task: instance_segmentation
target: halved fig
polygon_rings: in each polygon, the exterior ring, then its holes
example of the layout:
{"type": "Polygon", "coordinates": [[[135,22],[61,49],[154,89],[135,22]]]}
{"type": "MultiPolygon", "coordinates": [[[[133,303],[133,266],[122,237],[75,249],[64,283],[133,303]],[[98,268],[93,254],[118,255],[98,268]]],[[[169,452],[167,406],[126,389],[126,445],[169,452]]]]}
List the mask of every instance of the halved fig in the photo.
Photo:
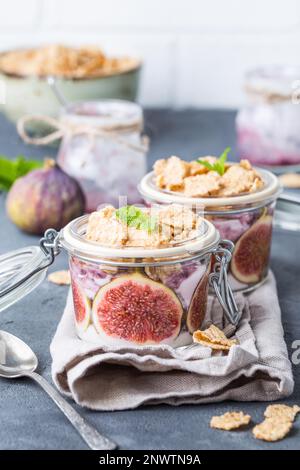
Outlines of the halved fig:
{"type": "Polygon", "coordinates": [[[242,235],[236,244],[231,263],[231,271],[235,278],[242,283],[249,284],[255,283],[261,280],[267,271],[269,260],[272,232],[272,216],[264,214],[242,235]]]}
{"type": "Polygon", "coordinates": [[[166,340],[172,340],[178,336],[180,329],[183,310],[182,306],[177,296],[172,290],[160,283],[152,280],[138,273],[120,276],[102,287],[101,287],[94,300],[92,308],[93,321],[97,331],[100,333],[104,333],[110,337],[120,338],[138,344],[154,344],[166,340]]]}
{"type": "Polygon", "coordinates": [[[200,328],[203,321],[206,313],[207,305],[209,281],[209,275],[211,271],[211,262],[206,271],[199,282],[193,294],[187,314],[186,322],[189,332],[192,333],[200,328]]]}
{"type": "Polygon", "coordinates": [[[72,278],[72,291],[76,325],[81,331],[85,331],[88,327],[90,322],[91,316],[91,305],[90,301],[84,293],[83,290],[76,281],[72,278]]]}

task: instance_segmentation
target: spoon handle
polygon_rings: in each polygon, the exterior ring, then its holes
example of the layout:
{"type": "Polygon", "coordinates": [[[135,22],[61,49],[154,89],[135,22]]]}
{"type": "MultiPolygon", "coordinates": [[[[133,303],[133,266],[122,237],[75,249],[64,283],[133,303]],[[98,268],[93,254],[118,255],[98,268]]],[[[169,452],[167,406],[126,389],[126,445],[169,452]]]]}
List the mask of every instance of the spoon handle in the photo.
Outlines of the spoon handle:
{"type": "Polygon", "coordinates": [[[33,379],[43,388],[73,425],[78,432],[87,444],[92,450],[111,450],[117,447],[115,443],[104,436],[98,433],[98,431],[87,423],[85,419],[79,415],[75,409],[41,376],[35,372],[26,372],[25,375],[33,379]]]}

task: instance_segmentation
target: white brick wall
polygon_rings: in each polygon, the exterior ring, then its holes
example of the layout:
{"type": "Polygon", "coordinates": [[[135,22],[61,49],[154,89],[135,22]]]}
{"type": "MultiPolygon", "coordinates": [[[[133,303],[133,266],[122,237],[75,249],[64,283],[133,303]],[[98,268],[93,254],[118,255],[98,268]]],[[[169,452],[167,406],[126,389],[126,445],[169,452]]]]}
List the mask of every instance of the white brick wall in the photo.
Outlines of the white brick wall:
{"type": "Polygon", "coordinates": [[[136,54],[143,57],[145,62],[140,92],[140,101],[147,106],[173,106],[234,107],[239,105],[244,98],[241,90],[243,73],[249,68],[259,64],[278,63],[300,63],[300,0],[105,0],[0,0],[0,49],[6,49],[15,46],[54,42],[61,42],[69,44],[99,44],[108,52],[120,53],[125,52],[136,54]]]}

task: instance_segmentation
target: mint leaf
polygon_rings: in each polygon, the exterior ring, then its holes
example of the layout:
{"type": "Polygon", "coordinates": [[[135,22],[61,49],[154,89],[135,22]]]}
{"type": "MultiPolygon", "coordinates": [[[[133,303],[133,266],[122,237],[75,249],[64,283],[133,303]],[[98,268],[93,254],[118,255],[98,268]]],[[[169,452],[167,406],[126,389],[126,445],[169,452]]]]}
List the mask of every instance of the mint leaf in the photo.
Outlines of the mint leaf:
{"type": "Polygon", "coordinates": [[[20,156],[13,160],[9,159],[4,156],[0,156],[0,190],[8,191],[16,179],[27,174],[29,172],[42,166],[42,162],[31,160],[26,160],[24,156],[20,156]]]}
{"type": "Polygon", "coordinates": [[[151,233],[156,227],[156,219],[150,216],[140,209],[134,206],[125,206],[120,208],[116,212],[116,216],[119,220],[127,225],[127,226],[134,227],[141,230],[146,230],[151,233]]]}
{"type": "Polygon", "coordinates": [[[121,208],[120,208],[116,211],[116,215],[118,219],[127,225],[133,225],[138,217],[139,217],[139,209],[134,206],[125,206],[121,208]]]}
{"type": "Polygon", "coordinates": [[[207,168],[212,171],[215,171],[215,163],[214,165],[210,163],[207,161],[198,159],[197,162],[200,163],[207,168]]]}
{"type": "Polygon", "coordinates": [[[3,179],[0,178],[0,191],[8,191],[10,188],[11,184],[3,179]]]}
{"type": "Polygon", "coordinates": [[[35,169],[41,168],[43,165],[43,163],[38,161],[32,160],[27,160],[22,156],[21,156],[16,159],[15,164],[16,162],[16,171],[17,177],[23,176],[29,172],[35,169]]]}
{"type": "Polygon", "coordinates": [[[141,216],[140,222],[138,228],[149,232],[153,232],[156,228],[157,221],[155,217],[151,217],[146,214],[144,214],[142,218],[141,216]]]}
{"type": "Polygon", "coordinates": [[[225,172],[225,163],[227,159],[228,155],[228,154],[231,150],[231,148],[229,147],[227,147],[220,156],[216,163],[218,168],[218,170],[217,170],[220,175],[223,175],[225,172]]]}
{"type": "Polygon", "coordinates": [[[214,164],[212,164],[204,160],[198,159],[197,162],[201,164],[207,168],[211,171],[215,171],[220,175],[222,176],[225,172],[225,163],[227,159],[228,154],[232,148],[228,147],[222,152],[222,153],[218,159],[214,164]]]}

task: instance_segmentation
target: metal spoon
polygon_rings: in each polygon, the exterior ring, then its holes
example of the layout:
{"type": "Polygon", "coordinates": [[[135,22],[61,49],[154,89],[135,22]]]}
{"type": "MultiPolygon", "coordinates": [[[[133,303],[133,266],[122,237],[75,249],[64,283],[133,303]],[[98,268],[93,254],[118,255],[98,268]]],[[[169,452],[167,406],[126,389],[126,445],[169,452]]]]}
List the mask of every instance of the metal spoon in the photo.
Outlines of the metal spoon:
{"type": "Polygon", "coordinates": [[[60,394],[41,376],[35,372],[38,365],[38,359],[34,353],[27,344],[15,336],[7,332],[0,330],[0,377],[9,378],[29,377],[33,379],[44,389],[73,425],[90,448],[94,450],[111,450],[117,448],[116,444],[107,438],[99,434],[97,430],[90,426],[60,394]]]}
{"type": "Polygon", "coordinates": [[[57,100],[62,107],[66,107],[68,103],[67,102],[61,91],[58,87],[56,79],[52,76],[48,76],[47,78],[47,82],[50,87],[52,90],[57,100]]]}

